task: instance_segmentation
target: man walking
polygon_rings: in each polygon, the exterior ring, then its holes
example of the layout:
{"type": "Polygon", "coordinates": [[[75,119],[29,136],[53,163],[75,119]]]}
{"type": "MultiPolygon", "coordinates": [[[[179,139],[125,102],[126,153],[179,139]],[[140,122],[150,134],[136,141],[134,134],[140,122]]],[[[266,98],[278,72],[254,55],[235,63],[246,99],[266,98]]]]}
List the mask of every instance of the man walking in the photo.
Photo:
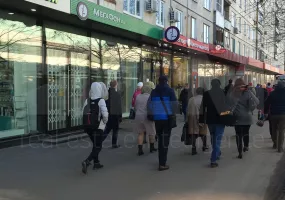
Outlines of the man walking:
{"type": "Polygon", "coordinates": [[[276,89],[270,94],[265,102],[265,114],[270,114],[271,129],[272,131],[273,148],[276,149],[277,147],[278,152],[283,152],[283,147],[285,128],[285,81],[280,80],[277,85],[276,89]]]}
{"type": "Polygon", "coordinates": [[[233,82],[230,78],[228,85],[224,88],[224,92],[226,96],[229,92],[231,92],[231,91],[233,87],[232,81],[233,82]]]}
{"type": "Polygon", "coordinates": [[[119,123],[121,122],[122,118],[122,114],[121,97],[119,93],[117,91],[117,86],[118,84],[116,80],[114,80],[110,82],[109,97],[107,101],[107,106],[109,113],[109,118],[107,123],[106,128],[104,132],[104,141],[112,129],[113,130],[112,141],[112,148],[118,148],[120,147],[117,142],[118,138],[119,123]]]}
{"type": "Polygon", "coordinates": [[[161,171],[168,170],[170,166],[166,165],[167,159],[168,149],[171,133],[173,127],[173,123],[175,119],[172,116],[176,115],[178,103],[173,89],[170,88],[168,84],[168,78],[165,76],[161,76],[159,79],[159,83],[155,89],[151,93],[148,104],[148,112],[152,117],[155,122],[156,130],[158,137],[159,162],[159,166],[158,170],[161,171]]]}

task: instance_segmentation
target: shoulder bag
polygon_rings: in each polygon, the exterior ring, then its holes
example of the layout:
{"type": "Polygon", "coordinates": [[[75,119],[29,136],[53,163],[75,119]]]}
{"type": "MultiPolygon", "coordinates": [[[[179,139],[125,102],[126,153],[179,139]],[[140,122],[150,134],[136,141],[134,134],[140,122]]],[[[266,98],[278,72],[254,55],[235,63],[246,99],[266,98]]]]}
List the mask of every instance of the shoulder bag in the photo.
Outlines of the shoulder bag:
{"type": "Polygon", "coordinates": [[[237,122],[237,116],[235,114],[235,110],[239,102],[239,99],[235,104],[232,109],[224,112],[220,113],[220,122],[226,126],[234,126],[237,122]]]}
{"type": "Polygon", "coordinates": [[[166,113],[168,117],[169,125],[170,123],[171,128],[173,128],[177,127],[176,119],[176,115],[175,114],[169,115],[169,113],[165,104],[164,100],[163,99],[161,95],[160,98],[160,99],[166,113]]]}

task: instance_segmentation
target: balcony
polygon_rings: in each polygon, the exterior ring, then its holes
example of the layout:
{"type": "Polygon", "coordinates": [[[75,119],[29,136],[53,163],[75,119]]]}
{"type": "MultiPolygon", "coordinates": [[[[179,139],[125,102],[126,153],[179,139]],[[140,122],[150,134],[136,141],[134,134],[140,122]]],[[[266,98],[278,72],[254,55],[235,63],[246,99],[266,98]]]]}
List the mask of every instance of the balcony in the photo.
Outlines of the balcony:
{"type": "Polygon", "coordinates": [[[229,20],[225,19],[224,22],[224,28],[230,31],[231,31],[231,22],[229,20]]]}

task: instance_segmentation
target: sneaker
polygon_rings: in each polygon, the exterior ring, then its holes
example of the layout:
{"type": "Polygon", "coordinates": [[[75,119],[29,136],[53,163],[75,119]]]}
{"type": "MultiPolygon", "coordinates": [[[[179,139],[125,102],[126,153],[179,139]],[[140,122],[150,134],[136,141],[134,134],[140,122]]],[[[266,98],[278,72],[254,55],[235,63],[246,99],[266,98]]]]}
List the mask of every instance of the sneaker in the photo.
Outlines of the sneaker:
{"type": "Polygon", "coordinates": [[[84,161],[83,163],[82,161],[82,172],[83,174],[87,174],[88,168],[90,164],[88,161],[84,161]]]}
{"type": "Polygon", "coordinates": [[[93,170],[100,169],[104,167],[102,164],[98,163],[94,163],[93,170]]]}
{"type": "Polygon", "coordinates": [[[170,167],[167,165],[163,166],[159,166],[158,170],[161,171],[169,170],[170,167]]]}
{"type": "Polygon", "coordinates": [[[212,168],[217,168],[218,167],[218,163],[211,163],[210,166],[212,168]]]}

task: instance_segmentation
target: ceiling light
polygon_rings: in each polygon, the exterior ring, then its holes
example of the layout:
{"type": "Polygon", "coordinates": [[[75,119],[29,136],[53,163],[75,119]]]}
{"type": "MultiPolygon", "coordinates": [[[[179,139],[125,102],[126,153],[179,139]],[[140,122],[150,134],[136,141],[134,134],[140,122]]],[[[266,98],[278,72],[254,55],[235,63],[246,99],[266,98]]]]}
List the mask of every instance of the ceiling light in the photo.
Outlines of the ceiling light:
{"type": "Polygon", "coordinates": [[[157,47],[154,47],[154,49],[157,49],[157,47]]]}
{"type": "Polygon", "coordinates": [[[167,51],[166,49],[165,51],[167,51]]]}
{"type": "Polygon", "coordinates": [[[146,46],[144,43],[142,46],[146,46]]]}
{"type": "Polygon", "coordinates": [[[176,53],[175,51],[174,53],[176,53]]]}
{"type": "Polygon", "coordinates": [[[36,12],[36,9],[31,9],[32,12],[36,12]]]}
{"type": "Polygon", "coordinates": [[[15,13],[11,12],[7,14],[12,15],[15,13]]]}
{"type": "Polygon", "coordinates": [[[183,49],[178,49],[181,51],[183,49]]]}
{"type": "Polygon", "coordinates": [[[198,53],[193,53],[196,55],[198,53]]]}
{"type": "Polygon", "coordinates": [[[186,51],[189,53],[191,51],[186,51]]]}

